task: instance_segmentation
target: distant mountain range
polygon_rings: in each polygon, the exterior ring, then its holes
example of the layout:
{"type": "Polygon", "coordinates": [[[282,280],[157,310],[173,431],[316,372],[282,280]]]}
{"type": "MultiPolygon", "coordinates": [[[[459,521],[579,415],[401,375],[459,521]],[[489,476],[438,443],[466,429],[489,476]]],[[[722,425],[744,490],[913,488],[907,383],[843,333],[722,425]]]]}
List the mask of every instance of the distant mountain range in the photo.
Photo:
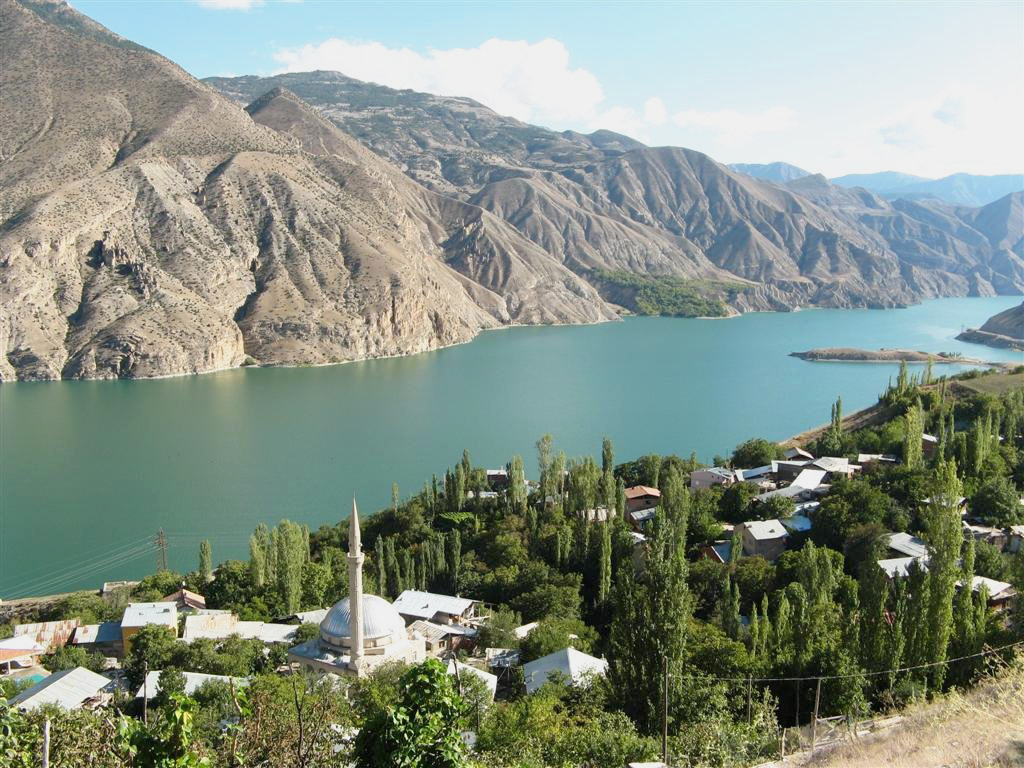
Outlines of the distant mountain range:
{"type": "MultiPolygon", "coordinates": [[[[1024,190],[1024,174],[1010,174],[987,176],[959,173],[939,179],[930,179],[894,171],[887,171],[870,174],[852,174],[828,179],[833,184],[847,188],[862,188],[889,199],[935,200],[957,205],[982,206],[995,201],[1008,194],[1024,190]]],[[[793,181],[813,174],[783,161],[768,164],[731,164],[729,168],[759,179],[780,183],[793,181]]]]}
{"type": "Polygon", "coordinates": [[[717,305],[726,312],[811,306],[896,306],[935,296],[1024,292],[1024,195],[1015,192],[981,208],[952,207],[927,200],[887,200],[864,189],[846,189],[809,174],[782,184],[759,181],[687,148],[651,148],[617,133],[554,132],[498,115],[475,101],[384,88],[330,72],[197,80],[163,57],[113,34],[58,0],[0,0],[0,36],[6,41],[0,85],[5,100],[0,145],[0,379],[159,376],[243,365],[325,363],[421,351],[469,339],[481,329],[510,324],[598,322],[618,317],[616,305],[630,306],[629,284],[664,280],[693,301],[685,306],[717,305]]]}

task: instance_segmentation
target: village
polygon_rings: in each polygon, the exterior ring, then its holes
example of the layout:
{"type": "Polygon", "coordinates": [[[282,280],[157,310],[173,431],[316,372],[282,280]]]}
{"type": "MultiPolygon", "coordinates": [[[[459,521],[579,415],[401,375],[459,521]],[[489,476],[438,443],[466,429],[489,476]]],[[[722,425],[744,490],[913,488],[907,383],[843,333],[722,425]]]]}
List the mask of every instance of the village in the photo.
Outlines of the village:
{"type": "MultiPolygon", "coordinates": [[[[120,620],[87,625],[76,618],[14,625],[12,636],[0,641],[0,674],[9,680],[33,682],[10,699],[9,705],[25,712],[49,704],[69,710],[107,707],[118,691],[135,699],[140,711],[160,693],[161,669],[149,670],[138,689],[129,688],[120,663],[131,652],[133,637],[145,626],[161,626],[185,645],[201,638],[218,642],[234,637],[260,641],[266,648],[287,647],[287,661],[275,671],[285,675],[306,671],[317,675],[366,676],[386,662],[418,663],[429,657],[443,660],[450,675],[475,677],[491,697],[514,694],[518,685],[531,694],[551,678],[571,685],[605,674],[608,662],[569,646],[523,664],[516,648],[481,647],[477,638],[490,617],[487,606],[478,598],[406,589],[393,601],[363,591],[359,514],[354,503],[349,523],[348,582],[350,596],[329,607],[302,611],[270,622],[245,620],[228,610],[208,608],[204,596],[183,587],[155,602],[129,602],[120,620]],[[79,666],[52,674],[39,663],[45,655],[65,646],[102,654],[106,665],[100,673],[79,666]],[[316,626],[316,633],[300,641],[303,627],[316,626]]],[[[859,454],[855,462],[843,457],[815,457],[802,448],[789,448],[783,458],[755,468],[710,467],[692,470],[688,479],[691,493],[746,483],[756,490],[753,509],[778,497],[793,501],[792,515],[722,525],[724,537],[704,546],[700,556],[724,564],[755,556],[774,563],[785,551],[800,548],[812,529],[815,512],[837,478],[851,478],[873,465],[898,462],[893,455],[859,454]]],[[[634,564],[642,569],[647,531],[661,503],[661,490],[639,484],[625,489],[625,517],[634,548],[634,564]]],[[[911,568],[928,569],[926,542],[908,533],[891,533],[885,541],[888,556],[876,562],[888,579],[905,578],[911,568]]],[[[964,536],[1015,554],[1024,547],[1024,524],[998,528],[984,525],[970,515],[966,498],[956,498],[964,536]]],[[[1007,611],[1017,593],[1009,583],[974,575],[971,590],[985,590],[990,609],[999,615],[1007,611]]],[[[509,490],[509,468],[487,470],[488,490],[478,492],[481,499],[497,500],[509,490]]],[[[182,669],[186,695],[215,680],[245,686],[246,680],[182,669]]],[[[599,505],[582,513],[588,523],[609,522],[618,511],[599,505]]],[[[934,453],[938,438],[924,433],[921,450],[927,459],[934,453]]],[[[131,588],[137,582],[104,583],[100,595],[131,588]]],[[[515,637],[523,641],[538,624],[535,620],[514,629],[515,637]]]]}

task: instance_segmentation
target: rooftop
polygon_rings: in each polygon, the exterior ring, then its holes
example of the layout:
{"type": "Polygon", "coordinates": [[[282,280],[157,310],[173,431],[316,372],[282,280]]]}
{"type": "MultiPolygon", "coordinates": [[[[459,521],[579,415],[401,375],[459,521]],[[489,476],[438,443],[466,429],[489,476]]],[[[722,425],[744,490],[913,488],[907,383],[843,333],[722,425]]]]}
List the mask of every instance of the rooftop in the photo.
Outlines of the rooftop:
{"type": "Polygon", "coordinates": [[[523,677],[528,692],[532,693],[539,689],[549,678],[552,674],[560,674],[568,683],[575,684],[580,682],[590,675],[605,676],[608,664],[606,660],[597,658],[570,647],[553,653],[523,665],[523,677]]]}
{"type": "Polygon", "coordinates": [[[97,624],[79,626],[70,642],[75,645],[88,644],[111,644],[121,641],[120,623],[116,621],[108,621],[97,624]]]}
{"type": "Polygon", "coordinates": [[[121,623],[122,628],[142,627],[151,624],[158,624],[177,627],[177,605],[173,602],[149,602],[147,603],[130,603],[125,609],[121,623]]]}
{"type": "Polygon", "coordinates": [[[392,604],[400,614],[419,618],[430,619],[439,613],[454,615],[461,615],[478,602],[471,599],[413,590],[404,590],[392,604]]]}
{"type": "Polygon", "coordinates": [[[640,485],[638,485],[625,489],[626,498],[629,499],[637,498],[645,496],[661,497],[661,492],[656,488],[640,485]]]}
{"type": "MultiPolygon", "coordinates": [[[[192,672],[183,672],[185,683],[184,693],[190,696],[206,683],[212,681],[221,681],[227,683],[232,680],[235,686],[243,686],[248,685],[248,679],[243,677],[234,677],[192,672]]],[[[158,694],[160,689],[159,682],[160,671],[152,671],[147,674],[144,684],[140,686],[136,694],[137,700],[146,697],[151,700],[158,694]]]]}
{"type": "Polygon", "coordinates": [[[451,635],[464,636],[470,636],[478,634],[475,629],[455,624],[440,624],[425,620],[416,620],[409,625],[408,629],[419,632],[425,638],[435,642],[451,635]]]}
{"type": "Polygon", "coordinates": [[[927,568],[927,562],[926,558],[911,557],[905,557],[885,559],[877,561],[878,565],[886,574],[889,578],[904,577],[908,576],[909,570],[913,563],[918,562],[922,567],[927,568]]]}
{"type": "Polygon", "coordinates": [[[769,540],[784,537],[789,535],[779,519],[771,519],[773,520],[755,521],[747,521],[742,524],[751,537],[757,540],[769,540]]]}
{"type": "Polygon", "coordinates": [[[916,557],[922,557],[927,555],[927,547],[924,541],[917,537],[904,532],[889,534],[887,544],[888,548],[907,556],[916,557]]]}
{"type": "Polygon", "coordinates": [[[53,674],[26,690],[10,699],[9,703],[12,707],[23,710],[29,710],[47,704],[53,704],[65,709],[77,709],[105,692],[112,684],[110,679],[82,667],[77,667],[53,674]]]}

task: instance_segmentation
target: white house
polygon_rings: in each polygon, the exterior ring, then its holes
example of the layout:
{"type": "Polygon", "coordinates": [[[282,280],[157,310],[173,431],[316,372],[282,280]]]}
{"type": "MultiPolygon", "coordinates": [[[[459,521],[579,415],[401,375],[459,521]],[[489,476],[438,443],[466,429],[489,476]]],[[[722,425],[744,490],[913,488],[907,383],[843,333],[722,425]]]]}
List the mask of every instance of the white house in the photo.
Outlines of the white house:
{"type": "Polygon", "coordinates": [[[570,647],[553,653],[523,665],[524,682],[529,693],[534,693],[553,675],[560,675],[568,684],[575,685],[583,682],[591,676],[605,676],[608,664],[606,660],[594,657],[570,647]]]}

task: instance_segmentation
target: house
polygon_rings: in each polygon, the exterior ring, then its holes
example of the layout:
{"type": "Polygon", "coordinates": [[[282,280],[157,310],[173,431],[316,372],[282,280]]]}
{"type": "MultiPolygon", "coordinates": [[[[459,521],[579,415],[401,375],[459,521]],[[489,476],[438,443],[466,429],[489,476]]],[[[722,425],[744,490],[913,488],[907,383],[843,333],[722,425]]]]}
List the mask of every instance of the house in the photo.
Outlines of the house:
{"type": "Polygon", "coordinates": [[[985,541],[1001,551],[1007,546],[1009,539],[1007,532],[1002,529],[983,525],[974,525],[964,522],[963,525],[965,538],[972,537],[977,541],[985,541]]]}
{"type": "Polygon", "coordinates": [[[823,470],[833,479],[838,476],[845,476],[849,477],[857,473],[862,469],[860,465],[852,464],[846,457],[822,457],[811,462],[807,467],[823,470]]]}
{"type": "Polygon", "coordinates": [[[118,655],[123,653],[120,622],[114,621],[109,621],[96,624],[79,626],[69,642],[75,646],[102,653],[106,655],[118,655]]]}
{"type": "Polygon", "coordinates": [[[24,635],[11,637],[0,641],[0,674],[11,675],[16,669],[23,669],[35,666],[39,663],[39,657],[46,653],[46,648],[31,637],[24,635]]]}
{"type": "Polygon", "coordinates": [[[1014,525],[1009,527],[1008,534],[1007,551],[1011,553],[1016,553],[1024,547],[1024,525],[1014,525]]]}
{"type": "Polygon", "coordinates": [[[500,491],[509,487],[509,474],[507,469],[486,469],[486,481],[491,491],[500,491]]]}
{"type": "MultiPolygon", "coordinates": [[[[193,694],[206,683],[212,681],[220,681],[228,684],[232,683],[237,687],[247,686],[249,682],[247,678],[191,672],[182,672],[185,679],[184,693],[189,696],[193,694]]],[[[160,691],[159,679],[161,671],[150,671],[146,676],[144,683],[139,688],[135,696],[136,699],[143,699],[152,700],[160,691]]]]}
{"type": "Polygon", "coordinates": [[[892,455],[884,454],[868,454],[860,453],[857,458],[857,464],[863,465],[897,463],[897,457],[892,455]]]}
{"type": "Polygon", "coordinates": [[[913,564],[917,563],[920,568],[927,569],[927,559],[923,557],[905,556],[904,557],[890,558],[877,561],[878,566],[883,570],[889,579],[904,578],[909,575],[909,571],[913,564]]]}
{"type": "Polygon", "coordinates": [[[421,619],[443,624],[456,623],[467,623],[475,618],[475,609],[478,602],[471,599],[406,589],[392,604],[407,623],[421,619]]]}
{"type": "Polygon", "coordinates": [[[256,639],[268,645],[276,643],[289,643],[293,641],[298,627],[294,624],[282,624],[259,621],[241,621],[237,615],[227,611],[207,612],[185,616],[182,638],[186,643],[201,638],[221,640],[233,635],[248,639],[256,639]]]}
{"type": "Polygon", "coordinates": [[[175,602],[179,613],[187,614],[192,613],[206,609],[206,602],[203,596],[188,590],[183,586],[182,588],[173,593],[162,598],[162,602],[175,602]]]}
{"type": "Polygon", "coordinates": [[[980,576],[974,576],[972,582],[972,591],[976,593],[980,591],[982,587],[986,588],[988,595],[987,603],[995,612],[1004,612],[1009,608],[1011,600],[1018,595],[1010,583],[995,580],[980,576]]]}
{"type": "Polygon", "coordinates": [[[36,641],[48,651],[65,646],[81,622],[77,619],[21,624],[14,627],[13,636],[22,636],[30,638],[36,641]]]}
{"type": "Polygon", "coordinates": [[[497,676],[452,658],[448,663],[447,668],[448,674],[464,680],[467,676],[473,676],[482,681],[489,692],[491,701],[495,698],[498,680],[497,676]]]}
{"type": "Polygon", "coordinates": [[[145,603],[130,603],[125,609],[120,626],[123,651],[127,655],[131,650],[131,637],[147,625],[157,625],[166,627],[172,631],[176,638],[178,633],[178,616],[177,607],[174,602],[147,602],[145,603]]]}
{"type": "Polygon", "coordinates": [[[526,688],[529,693],[535,693],[552,675],[559,676],[570,685],[576,685],[587,680],[591,676],[605,676],[608,664],[606,660],[593,657],[574,648],[570,647],[553,653],[523,665],[523,676],[526,688]]]}
{"type": "Polygon", "coordinates": [[[939,440],[936,436],[925,433],[922,436],[922,453],[925,459],[933,457],[937,449],[939,440]]]}
{"type": "Polygon", "coordinates": [[[796,514],[783,518],[779,519],[785,529],[792,535],[808,533],[812,530],[812,521],[807,516],[800,514],[796,514]]]}
{"type": "Polygon", "coordinates": [[[720,540],[704,546],[701,551],[701,556],[719,563],[728,563],[731,561],[732,547],[732,540],[720,540]]]}
{"type": "Polygon", "coordinates": [[[436,655],[442,655],[450,651],[472,646],[478,633],[475,629],[458,624],[439,624],[425,620],[415,620],[407,628],[412,632],[417,632],[423,637],[427,652],[436,655]]]}
{"type": "Polygon", "coordinates": [[[480,491],[478,496],[476,492],[471,490],[466,493],[467,499],[473,499],[478,497],[480,500],[491,500],[498,499],[501,495],[495,491],[480,491]]]}
{"type": "Polygon", "coordinates": [[[615,517],[615,510],[609,510],[605,505],[591,509],[580,510],[579,514],[587,523],[606,522],[615,517]]]}
{"type": "Polygon", "coordinates": [[[794,446],[786,450],[783,455],[784,459],[789,460],[801,460],[799,459],[813,461],[815,457],[807,451],[799,447],[794,446]]]}
{"type": "Polygon", "coordinates": [[[535,621],[520,626],[514,629],[513,632],[517,638],[517,639],[522,640],[536,627],[537,627],[539,622],[535,621]]]}
{"type": "Polygon", "coordinates": [[[740,535],[743,548],[743,554],[747,556],[761,556],[770,561],[777,559],[785,549],[789,535],[782,523],[777,519],[762,521],[747,521],[735,527],[740,535]]]}
{"type": "Polygon", "coordinates": [[[658,506],[650,507],[627,512],[627,519],[634,531],[638,533],[642,533],[646,526],[655,516],[658,506]]]}
{"type": "Polygon", "coordinates": [[[736,473],[730,469],[719,467],[710,467],[712,468],[694,470],[690,475],[690,486],[691,490],[701,490],[710,488],[714,486],[720,486],[727,487],[737,482],[736,473]]]}
{"type": "Polygon", "coordinates": [[[627,511],[632,511],[654,507],[660,504],[661,496],[661,492],[656,488],[640,485],[625,488],[626,504],[627,511]]]}
{"type": "Polygon", "coordinates": [[[502,669],[507,669],[512,667],[519,666],[520,652],[514,649],[496,648],[487,648],[485,651],[485,659],[489,668],[502,669]]]}
{"type": "Polygon", "coordinates": [[[10,699],[8,703],[12,708],[25,712],[44,705],[55,705],[65,710],[84,709],[94,709],[104,706],[110,699],[115,684],[109,679],[82,667],[78,667],[53,674],[31,687],[10,699]]]}
{"type": "Polygon", "coordinates": [[[738,481],[755,485],[762,491],[772,490],[776,487],[775,476],[775,463],[749,469],[738,469],[734,470],[735,476],[738,481]]]}
{"type": "Polygon", "coordinates": [[[886,546],[894,554],[899,557],[911,557],[922,558],[927,556],[927,547],[924,541],[917,537],[906,533],[901,532],[889,534],[886,541],[886,546]]]}

